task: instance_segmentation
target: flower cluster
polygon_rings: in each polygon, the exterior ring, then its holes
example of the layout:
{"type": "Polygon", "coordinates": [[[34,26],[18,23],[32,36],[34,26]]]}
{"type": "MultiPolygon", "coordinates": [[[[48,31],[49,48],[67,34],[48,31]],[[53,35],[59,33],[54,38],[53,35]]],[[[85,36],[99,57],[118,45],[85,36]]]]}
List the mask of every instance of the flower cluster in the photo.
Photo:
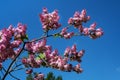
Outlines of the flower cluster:
{"type": "MultiPolygon", "coordinates": [[[[26,25],[19,23],[18,24],[16,28],[13,28],[11,24],[8,28],[4,28],[3,30],[0,30],[0,70],[2,67],[2,63],[7,59],[13,59],[13,60],[8,67],[8,69],[3,70],[6,72],[5,75],[2,80],[4,80],[6,76],[10,73],[10,69],[14,70],[13,71],[17,68],[21,66],[21,63],[20,65],[18,64],[14,65],[14,62],[17,62],[17,58],[18,58],[21,56],[17,54],[19,54],[23,51],[29,52],[28,53],[28,55],[29,56],[20,58],[23,65],[29,70],[26,70],[26,74],[32,74],[33,72],[33,68],[47,67],[49,67],[63,71],[68,72],[74,71],[78,73],[80,73],[83,71],[81,67],[80,62],[82,61],[81,59],[85,52],[83,49],[79,51],[77,51],[76,45],[74,45],[71,47],[67,47],[64,52],[64,56],[60,56],[58,51],[59,50],[55,49],[53,51],[51,46],[46,44],[47,42],[47,38],[50,37],[61,37],[66,39],[70,39],[72,37],[76,35],[80,35],[88,36],[93,39],[95,39],[100,37],[103,35],[103,31],[101,28],[97,28],[96,30],[96,23],[91,24],[89,28],[85,27],[83,27],[83,23],[88,22],[86,21],[90,20],[90,16],[88,16],[86,15],[86,11],[85,9],[80,12],[75,12],[74,16],[70,18],[69,17],[68,23],[69,25],[61,30],[60,32],[53,34],[48,34],[48,31],[51,30],[57,29],[62,25],[58,22],[60,17],[59,18],[58,12],[59,11],[55,10],[51,13],[48,13],[48,12],[47,8],[43,8],[43,13],[40,14],[40,20],[42,24],[42,27],[46,34],[45,34],[38,39],[30,40],[32,41],[27,41],[28,39],[27,35],[26,34],[26,25]],[[73,26],[79,30],[79,33],[77,34],[74,32],[69,32],[67,31],[71,25],[72,26],[73,26]],[[72,61],[76,61],[79,63],[75,65],[74,65],[70,63],[72,61]],[[25,40],[26,38],[27,40],[25,40]],[[23,44],[23,46],[21,45],[23,44]],[[21,47],[22,46],[22,49],[21,47]]],[[[34,80],[44,80],[44,75],[41,73],[36,73],[38,74],[34,75],[34,80]]]]}
{"type": "MultiPolygon", "coordinates": [[[[83,56],[84,52],[84,50],[82,50],[79,52],[76,51],[76,45],[73,45],[71,49],[69,48],[66,49],[64,55],[64,57],[63,57],[58,54],[58,50],[56,49],[52,51],[51,46],[45,45],[41,47],[37,47],[37,50],[35,51],[30,50],[35,48],[33,47],[37,46],[35,45],[33,46],[32,44],[31,48],[26,47],[29,52],[31,51],[32,53],[30,53],[28,58],[24,58],[22,59],[22,63],[27,67],[38,68],[36,67],[45,66],[50,67],[64,71],[65,71],[69,72],[73,70],[74,71],[78,73],[82,72],[82,69],[80,68],[80,64],[79,64],[75,66],[72,66],[74,65],[68,63],[68,62],[73,60],[76,61],[81,62],[81,57],[83,56]],[[33,53],[34,51],[36,53],[33,53]]],[[[46,40],[44,39],[40,41],[42,44],[42,42],[46,43],[47,42],[43,40],[46,40]]],[[[35,44],[39,44],[39,42],[37,43],[35,44]]]]}
{"type": "Polygon", "coordinates": [[[0,64],[2,64],[2,62],[9,58],[14,58],[14,56],[15,56],[20,52],[21,48],[19,46],[21,45],[23,38],[24,36],[25,38],[26,32],[26,26],[21,24],[20,22],[17,27],[18,28],[13,28],[11,24],[8,28],[5,28],[0,31],[0,64]]]}
{"type": "Polygon", "coordinates": [[[22,62],[25,66],[26,67],[32,67],[36,68],[40,67],[40,66],[42,62],[42,60],[38,60],[35,56],[34,54],[30,54],[28,58],[24,58],[23,57],[22,62]]]}
{"type": "Polygon", "coordinates": [[[81,62],[81,58],[85,52],[84,50],[79,50],[81,51],[77,52],[76,45],[73,45],[72,48],[68,47],[66,49],[64,53],[65,58],[66,57],[69,57],[71,59],[69,60],[74,60],[75,62],[75,60],[79,62],[81,62]]]}
{"type": "Polygon", "coordinates": [[[70,19],[69,17],[68,24],[73,25],[77,28],[81,26],[83,22],[88,22],[86,21],[90,20],[90,16],[87,16],[86,14],[86,10],[85,9],[80,12],[82,13],[78,12],[75,12],[73,19],[72,16],[70,19]]]}
{"type": "Polygon", "coordinates": [[[72,25],[79,30],[79,32],[83,35],[88,36],[93,39],[95,39],[101,37],[103,34],[102,28],[100,28],[96,29],[96,23],[91,24],[89,28],[83,27],[82,23],[84,22],[88,22],[86,21],[90,20],[90,16],[87,16],[86,14],[86,10],[82,10],[80,14],[80,12],[75,12],[74,17],[73,18],[69,18],[68,23],[68,24],[72,25]]]}
{"type": "Polygon", "coordinates": [[[56,29],[60,27],[62,25],[57,21],[59,21],[59,17],[58,12],[59,11],[55,10],[51,13],[48,13],[48,12],[47,8],[43,8],[43,13],[38,16],[40,16],[40,20],[42,24],[42,28],[46,31],[53,29],[56,29]]]}
{"type": "Polygon", "coordinates": [[[67,27],[65,27],[65,29],[64,27],[60,33],[60,35],[66,39],[70,39],[73,35],[74,37],[74,32],[67,32],[67,27]]]}
{"type": "Polygon", "coordinates": [[[81,28],[82,33],[81,31],[81,33],[86,36],[88,36],[93,39],[95,39],[101,37],[103,35],[103,31],[102,28],[97,28],[96,30],[96,23],[92,23],[94,24],[91,24],[89,28],[84,27],[86,28],[81,28]]]}
{"type": "Polygon", "coordinates": [[[46,48],[47,47],[46,44],[46,39],[43,39],[37,42],[33,41],[34,42],[30,42],[25,45],[25,48],[30,52],[35,53],[39,53],[43,52],[46,48]]]}

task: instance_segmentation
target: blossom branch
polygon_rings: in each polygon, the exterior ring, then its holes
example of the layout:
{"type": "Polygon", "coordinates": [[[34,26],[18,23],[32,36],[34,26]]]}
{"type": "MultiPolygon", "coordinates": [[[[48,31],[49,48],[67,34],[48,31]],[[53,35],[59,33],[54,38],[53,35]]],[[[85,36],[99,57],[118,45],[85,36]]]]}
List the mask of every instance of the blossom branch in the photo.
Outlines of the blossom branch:
{"type": "MultiPolygon", "coordinates": [[[[20,23],[18,23],[17,28],[13,28],[11,24],[9,27],[9,28],[1,30],[0,33],[0,69],[4,68],[3,69],[4,71],[2,80],[6,80],[4,79],[9,75],[14,78],[18,80],[20,80],[11,74],[11,72],[24,69],[24,68],[19,67],[23,64],[25,67],[34,68],[38,68],[42,65],[43,66],[49,67],[67,72],[74,71],[78,73],[80,73],[84,70],[82,70],[80,65],[81,59],[85,51],[83,50],[77,51],[76,45],[74,44],[71,48],[69,47],[66,48],[63,57],[58,54],[58,50],[57,49],[53,50],[52,49],[50,45],[46,45],[47,39],[49,37],[60,37],[66,39],[70,39],[74,36],[87,36],[93,39],[96,39],[102,36],[103,35],[103,31],[101,28],[97,28],[96,30],[96,23],[91,24],[89,27],[85,27],[81,24],[85,23],[90,20],[90,16],[88,16],[86,15],[86,11],[85,9],[80,12],[75,12],[74,16],[70,18],[69,18],[68,22],[68,26],[67,26],[58,32],[53,34],[48,34],[49,31],[52,30],[58,29],[61,25],[59,22],[59,17],[57,9],[50,13],[48,12],[47,8],[44,8],[42,13],[38,16],[40,16],[40,20],[42,24],[42,27],[44,31],[44,34],[39,38],[33,40],[29,40],[27,35],[26,32],[26,25],[24,25],[20,23]],[[26,58],[21,58],[22,64],[17,64],[18,60],[19,59],[21,54],[25,52],[22,51],[27,51],[28,53],[28,57],[26,58]],[[8,67],[7,70],[3,67],[2,68],[2,63],[8,59],[12,59],[12,61],[8,67]],[[68,32],[68,30],[70,26],[72,26],[76,29],[78,29],[79,33],[75,33],[74,31],[68,32]],[[74,65],[67,63],[70,61],[77,61],[78,63],[78,64],[74,66],[74,65]],[[22,48],[19,47],[22,45],[22,48]]],[[[41,80],[45,79],[43,74],[37,74],[34,79],[36,80],[40,79],[41,80]]],[[[30,74],[33,72],[31,68],[30,70],[26,70],[26,74],[30,74]]]]}
{"type": "Polygon", "coordinates": [[[24,42],[21,50],[17,56],[16,54],[16,56],[10,64],[7,70],[6,71],[5,75],[3,76],[2,80],[5,80],[6,77],[9,73],[9,71],[16,60],[20,55],[24,48],[26,43],[24,42]]]}

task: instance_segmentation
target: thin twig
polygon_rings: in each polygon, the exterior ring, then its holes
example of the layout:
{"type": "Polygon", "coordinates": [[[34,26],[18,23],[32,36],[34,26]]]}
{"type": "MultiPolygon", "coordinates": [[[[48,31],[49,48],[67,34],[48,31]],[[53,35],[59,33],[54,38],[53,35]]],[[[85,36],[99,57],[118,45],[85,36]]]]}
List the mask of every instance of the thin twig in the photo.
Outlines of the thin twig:
{"type": "Polygon", "coordinates": [[[11,70],[8,72],[18,71],[16,70],[24,69],[22,68],[17,69],[18,67],[23,65],[24,64],[20,64],[18,65],[17,65],[11,70]]]}
{"type": "Polygon", "coordinates": [[[20,66],[24,64],[19,64],[17,65],[12,69],[15,69],[20,66]]]}
{"type": "Polygon", "coordinates": [[[47,38],[52,36],[54,35],[45,35],[47,36],[42,36],[42,37],[31,41],[25,42],[28,43],[29,43],[41,40],[42,39],[47,38]]]}
{"type": "Polygon", "coordinates": [[[16,69],[9,71],[11,72],[21,70],[26,68],[18,68],[20,69],[16,69]]]}
{"type": "MultiPolygon", "coordinates": [[[[21,80],[20,79],[14,76],[9,72],[9,75],[15,79],[17,80],[21,80]]],[[[6,70],[3,66],[3,69],[6,73],[6,70]]],[[[3,78],[2,80],[4,80],[3,78]]]]}
{"type": "Polygon", "coordinates": [[[15,79],[17,80],[21,80],[20,79],[14,76],[10,73],[9,75],[15,79]]]}

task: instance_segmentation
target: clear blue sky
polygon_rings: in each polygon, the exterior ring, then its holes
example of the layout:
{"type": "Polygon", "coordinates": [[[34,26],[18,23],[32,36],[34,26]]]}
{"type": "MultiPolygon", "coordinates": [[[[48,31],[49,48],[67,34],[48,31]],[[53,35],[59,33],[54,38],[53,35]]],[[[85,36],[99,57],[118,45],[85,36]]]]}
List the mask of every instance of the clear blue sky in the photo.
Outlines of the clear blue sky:
{"type": "MultiPolygon", "coordinates": [[[[86,25],[87,26],[91,24],[93,22],[97,22],[98,26],[98,27],[102,27],[105,33],[104,36],[99,39],[95,40],[91,40],[90,38],[86,37],[75,37],[68,41],[69,40],[60,39],[56,39],[50,38],[48,42],[48,44],[54,45],[53,46],[53,48],[58,48],[60,53],[63,53],[63,50],[68,46],[72,46],[73,43],[77,44],[79,50],[80,49],[84,48],[86,51],[86,53],[83,58],[82,67],[85,71],[81,74],[77,74],[74,72],[69,73],[51,69],[40,69],[40,71],[45,73],[48,71],[52,71],[57,75],[61,75],[63,76],[63,80],[120,80],[120,31],[120,5],[120,1],[118,0],[0,0],[0,29],[7,27],[11,24],[15,25],[19,22],[21,22],[28,25],[28,34],[31,39],[34,38],[39,37],[42,33],[41,24],[39,21],[39,14],[42,10],[43,7],[47,7],[50,12],[54,10],[54,9],[58,9],[61,17],[60,20],[63,26],[67,26],[67,21],[69,17],[73,16],[74,12],[77,10],[81,11],[82,9],[86,9],[89,16],[90,14],[91,18],[91,22],[90,20],[86,25]]],[[[23,73],[16,73],[17,76],[21,77],[24,75],[20,75],[23,73]]],[[[5,79],[8,80],[10,79],[5,79]]]]}

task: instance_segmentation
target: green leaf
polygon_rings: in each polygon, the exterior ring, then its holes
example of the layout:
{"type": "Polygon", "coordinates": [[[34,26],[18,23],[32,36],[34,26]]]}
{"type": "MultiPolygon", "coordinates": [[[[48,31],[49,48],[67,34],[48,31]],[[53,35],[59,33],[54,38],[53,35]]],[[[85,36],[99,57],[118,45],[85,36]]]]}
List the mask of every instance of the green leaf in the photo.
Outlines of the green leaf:
{"type": "Polygon", "coordinates": [[[26,34],[24,38],[23,36],[23,40],[28,40],[28,35],[26,34]]]}
{"type": "Polygon", "coordinates": [[[36,60],[40,60],[40,57],[36,57],[36,60]]]}
{"type": "Polygon", "coordinates": [[[39,58],[44,59],[45,58],[45,54],[44,53],[40,53],[38,57],[41,57],[39,58]]]}
{"type": "Polygon", "coordinates": [[[59,32],[58,34],[54,34],[54,37],[59,37],[60,36],[59,32]]]}
{"type": "Polygon", "coordinates": [[[43,53],[39,53],[39,54],[36,58],[36,60],[45,59],[45,54],[43,53]]]}

